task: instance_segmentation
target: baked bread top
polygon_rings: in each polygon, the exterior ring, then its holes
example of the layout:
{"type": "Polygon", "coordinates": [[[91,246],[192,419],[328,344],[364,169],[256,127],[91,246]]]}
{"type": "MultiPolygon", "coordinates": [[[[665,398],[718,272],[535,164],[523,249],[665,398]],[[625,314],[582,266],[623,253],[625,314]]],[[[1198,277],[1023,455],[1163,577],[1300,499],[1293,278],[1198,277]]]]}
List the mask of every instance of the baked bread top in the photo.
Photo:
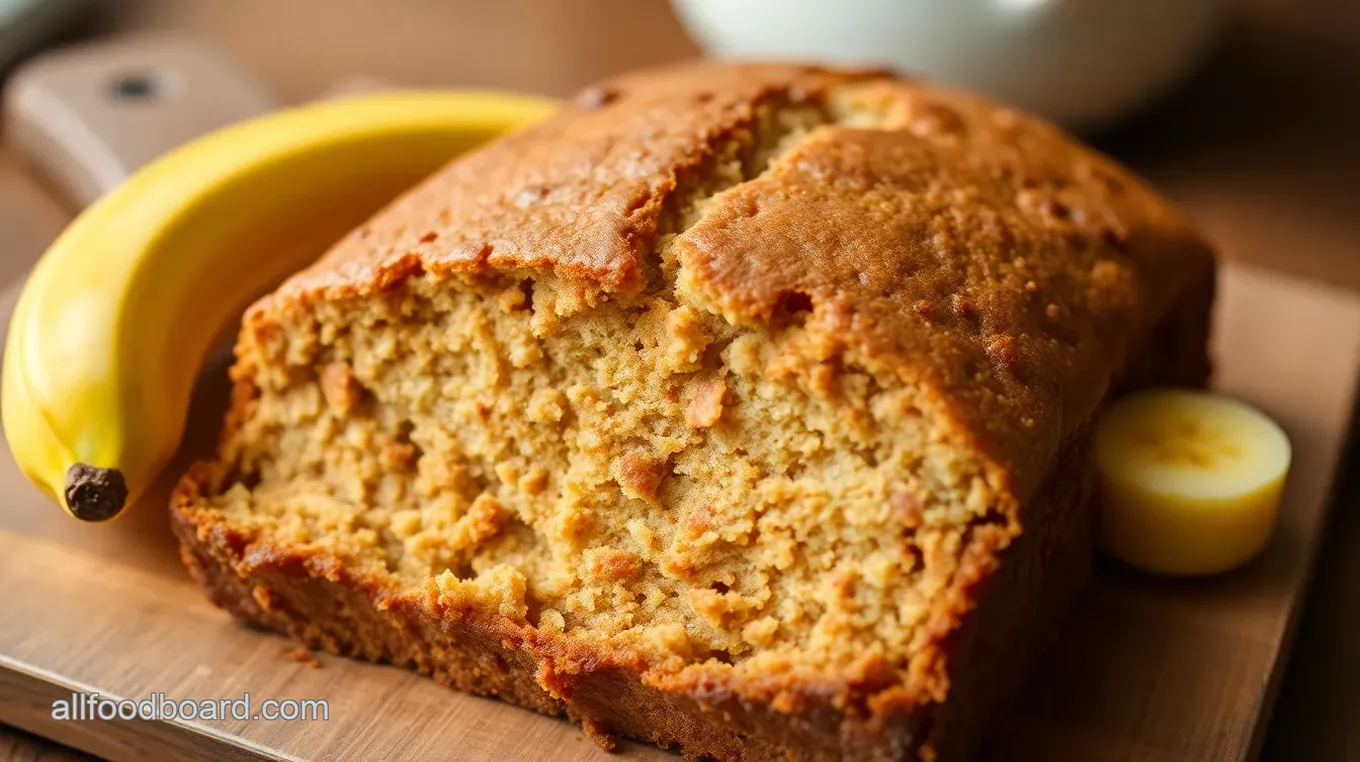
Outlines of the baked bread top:
{"type": "Polygon", "coordinates": [[[922,390],[921,406],[942,428],[940,434],[991,459],[988,479],[1010,514],[1033,493],[1064,438],[1090,417],[1134,343],[1186,285],[1214,266],[1211,250],[1178,213],[1127,171],[1042,122],[971,96],[873,71],[830,71],[808,66],[703,64],[624,75],[586,90],[552,119],[465,156],[402,198],[250,311],[246,325],[266,326],[284,309],[375,293],[421,273],[433,278],[549,273],[565,285],[554,305],[560,318],[619,294],[669,289],[739,325],[772,327],[802,321],[824,356],[845,349],[922,390]]]}

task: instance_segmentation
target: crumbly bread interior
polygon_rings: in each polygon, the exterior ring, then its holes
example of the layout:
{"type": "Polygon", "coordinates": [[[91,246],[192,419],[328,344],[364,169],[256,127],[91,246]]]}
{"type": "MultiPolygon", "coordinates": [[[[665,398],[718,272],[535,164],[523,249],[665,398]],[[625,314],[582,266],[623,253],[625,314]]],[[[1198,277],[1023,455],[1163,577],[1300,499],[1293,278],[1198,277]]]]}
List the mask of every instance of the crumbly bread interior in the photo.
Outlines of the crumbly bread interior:
{"type": "Polygon", "coordinates": [[[822,106],[761,103],[749,129],[739,130],[673,194],[642,291],[603,295],[537,270],[473,276],[421,273],[375,295],[325,300],[280,310],[241,341],[237,378],[254,386],[254,402],[224,444],[222,480],[204,508],[272,543],[321,550],[405,590],[435,582],[443,594],[532,626],[645,654],[653,668],[670,671],[711,660],[752,675],[799,673],[833,682],[874,671],[899,681],[923,646],[949,628],[931,617],[963,564],[971,533],[1001,521],[981,457],[939,423],[928,397],[887,368],[836,343],[806,297],[795,294],[762,324],[733,324],[687,284],[671,246],[719,194],[763,173],[794,145],[825,125],[881,128],[885,115],[838,108],[833,100],[822,106]]]}

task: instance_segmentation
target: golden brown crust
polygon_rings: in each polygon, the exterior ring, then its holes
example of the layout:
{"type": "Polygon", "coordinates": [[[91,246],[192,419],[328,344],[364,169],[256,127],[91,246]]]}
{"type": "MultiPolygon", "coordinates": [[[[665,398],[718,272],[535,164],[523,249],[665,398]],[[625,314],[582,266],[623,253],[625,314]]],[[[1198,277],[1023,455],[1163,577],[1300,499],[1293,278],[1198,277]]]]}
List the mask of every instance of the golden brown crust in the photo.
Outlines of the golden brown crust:
{"type": "Polygon", "coordinates": [[[1212,255],[1173,211],[1125,173],[1047,127],[967,98],[885,80],[855,96],[888,111],[931,103],[933,113],[948,112],[948,131],[919,127],[908,116],[900,129],[824,128],[793,149],[765,174],[726,193],[681,239],[681,260],[693,282],[727,311],[766,320],[790,294],[804,295],[814,306],[813,320],[868,356],[892,358],[904,379],[935,389],[961,426],[1012,475],[1020,502],[1034,489],[1061,441],[1090,416],[1135,338],[1158,318],[1184,286],[1212,267],[1212,255]]]}
{"type": "Polygon", "coordinates": [[[463,156],[332,249],[317,265],[291,280],[276,296],[282,300],[330,299],[380,289],[420,269],[437,272],[477,272],[539,269],[607,291],[641,288],[645,263],[661,222],[664,206],[682,173],[700,167],[725,135],[750,123],[755,103],[799,87],[811,93],[856,75],[829,75],[812,68],[701,66],[653,75],[626,76],[604,86],[617,94],[599,106],[599,99],[577,98],[548,122],[503,138],[485,149],[463,156]]]}

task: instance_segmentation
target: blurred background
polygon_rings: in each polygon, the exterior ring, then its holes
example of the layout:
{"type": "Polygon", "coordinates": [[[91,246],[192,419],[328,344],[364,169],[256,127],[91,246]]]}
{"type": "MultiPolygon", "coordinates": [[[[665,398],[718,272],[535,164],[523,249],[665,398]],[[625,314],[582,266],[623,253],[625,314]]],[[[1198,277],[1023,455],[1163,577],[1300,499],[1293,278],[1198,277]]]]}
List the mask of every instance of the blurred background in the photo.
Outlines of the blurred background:
{"type": "MultiPolygon", "coordinates": [[[[823,58],[880,60],[983,90],[1052,116],[1134,168],[1182,205],[1230,259],[1360,292],[1360,4],[1358,0],[659,0],[0,0],[0,65],[11,85],[35,56],[62,46],[172,38],[211,48],[234,63],[266,101],[280,105],[308,100],[356,82],[398,86],[489,87],[564,96],[606,74],[701,55],[807,55],[823,58]]],[[[1360,612],[1360,519],[1353,483],[1346,487],[1265,751],[1266,759],[1360,759],[1360,612]]],[[[0,142],[0,278],[6,285],[22,275],[79,207],[81,202],[16,140],[12,115],[0,142]]],[[[0,727],[0,759],[80,759],[52,744],[0,727]]]]}

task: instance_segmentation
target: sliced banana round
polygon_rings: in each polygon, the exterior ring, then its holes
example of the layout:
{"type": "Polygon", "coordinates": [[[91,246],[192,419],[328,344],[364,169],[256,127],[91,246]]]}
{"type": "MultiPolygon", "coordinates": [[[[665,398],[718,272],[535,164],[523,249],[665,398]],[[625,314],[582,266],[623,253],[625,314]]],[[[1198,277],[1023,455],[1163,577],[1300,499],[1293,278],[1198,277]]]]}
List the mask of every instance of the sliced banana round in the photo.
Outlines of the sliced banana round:
{"type": "Polygon", "coordinates": [[[1218,573],[1245,563],[1264,547],[1275,526],[1280,497],[1291,459],[1291,444],[1279,425],[1261,412],[1241,402],[1207,392],[1169,389],[1140,392],[1121,399],[1101,413],[1095,436],[1096,458],[1102,484],[1101,546],[1105,552],[1139,569],[1166,575],[1200,575],[1218,573]]]}

